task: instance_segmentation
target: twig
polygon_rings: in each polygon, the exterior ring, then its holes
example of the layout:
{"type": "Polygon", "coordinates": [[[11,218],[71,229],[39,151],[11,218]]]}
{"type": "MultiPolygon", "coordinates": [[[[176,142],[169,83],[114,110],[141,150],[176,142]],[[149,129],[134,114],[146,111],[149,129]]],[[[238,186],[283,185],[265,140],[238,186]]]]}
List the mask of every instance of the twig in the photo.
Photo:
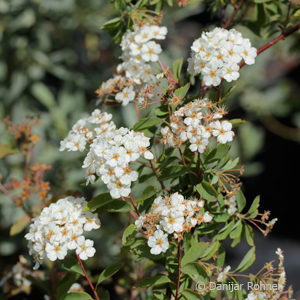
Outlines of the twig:
{"type": "Polygon", "coordinates": [[[238,12],[242,6],[245,0],[241,0],[235,8],[233,12],[226,22],[222,27],[226,29],[231,23],[238,12]]]}
{"type": "Polygon", "coordinates": [[[80,258],[75,249],[75,253],[81,268],[90,286],[90,287],[92,290],[96,300],[100,300],[98,295],[94,287],[87,274],[80,258]]]}
{"type": "Polygon", "coordinates": [[[178,300],[180,284],[181,272],[181,241],[178,241],[178,274],[176,287],[176,291],[175,300],[178,300]]]}
{"type": "MultiPolygon", "coordinates": [[[[300,24],[298,24],[288,31],[283,33],[276,38],[266,44],[259,49],[258,48],[257,55],[258,55],[266,50],[281,40],[297,31],[298,30],[300,29],[300,24]]],[[[245,61],[242,61],[239,66],[241,68],[245,65],[245,61]]]]}
{"type": "Polygon", "coordinates": [[[220,93],[221,83],[218,87],[217,85],[217,101],[219,104],[220,97],[220,93]]]}
{"type": "Polygon", "coordinates": [[[140,262],[137,262],[137,275],[134,285],[132,287],[131,291],[130,300],[134,300],[134,290],[136,289],[136,285],[140,279],[142,275],[142,271],[141,264],[140,262]]]}
{"type": "Polygon", "coordinates": [[[197,182],[200,183],[201,167],[200,153],[198,151],[197,153],[197,182]]]}
{"type": "Polygon", "coordinates": [[[140,216],[140,214],[137,208],[136,204],[135,204],[133,199],[131,193],[129,195],[131,203],[133,206],[138,216],[140,216]]]}
{"type": "Polygon", "coordinates": [[[169,192],[166,188],[162,181],[160,180],[156,170],[151,160],[149,160],[149,161],[151,168],[160,184],[162,189],[168,192],[169,192]]]}
{"type": "MultiPolygon", "coordinates": [[[[138,218],[133,211],[130,211],[130,213],[136,221],[138,218]]],[[[126,201],[125,197],[121,196],[121,199],[126,202],[126,201]]]]}
{"type": "Polygon", "coordinates": [[[178,148],[182,162],[185,167],[187,167],[184,156],[180,148],[178,148]]]}

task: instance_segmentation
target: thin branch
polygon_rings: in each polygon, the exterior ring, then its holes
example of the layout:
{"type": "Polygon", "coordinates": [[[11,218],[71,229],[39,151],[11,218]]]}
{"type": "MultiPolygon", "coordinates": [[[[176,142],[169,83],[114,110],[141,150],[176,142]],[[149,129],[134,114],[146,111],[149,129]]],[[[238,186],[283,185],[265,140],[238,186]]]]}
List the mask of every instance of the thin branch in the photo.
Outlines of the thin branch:
{"type": "Polygon", "coordinates": [[[79,256],[76,251],[75,249],[75,252],[77,259],[84,274],[90,286],[90,287],[92,290],[96,300],[100,300],[100,299],[93,285],[86,272],[82,262],[79,256]]]}
{"type": "Polygon", "coordinates": [[[242,6],[245,0],[241,0],[235,8],[233,12],[226,22],[222,27],[226,29],[231,23],[238,12],[242,6]]]}
{"type": "Polygon", "coordinates": [[[217,85],[217,101],[219,104],[220,97],[220,93],[221,83],[218,87],[217,85]]]}
{"type": "Polygon", "coordinates": [[[142,272],[141,263],[139,262],[137,262],[137,274],[135,282],[133,286],[132,287],[131,291],[130,300],[134,300],[134,292],[136,289],[136,285],[142,276],[142,272]]]}
{"type": "Polygon", "coordinates": [[[169,192],[166,188],[162,181],[160,180],[156,170],[151,160],[149,160],[149,161],[151,168],[160,184],[162,189],[168,192],[169,192]]]}
{"type": "Polygon", "coordinates": [[[182,253],[181,252],[181,241],[178,241],[178,274],[176,287],[176,291],[175,300],[178,300],[180,284],[181,272],[181,257],[182,253]]]}
{"type": "MultiPolygon", "coordinates": [[[[281,40],[297,31],[298,30],[300,29],[300,23],[298,24],[288,31],[283,33],[276,38],[266,44],[259,49],[258,48],[257,55],[258,55],[266,50],[281,40]]],[[[239,66],[241,68],[245,65],[245,61],[242,61],[239,66]]]]}
{"type": "Polygon", "coordinates": [[[201,163],[200,154],[201,153],[197,152],[197,182],[200,183],[201,167],[201,163]]]}
{"type": "MultiPolygon", "coordinates": [[[[138,218],[133,211],[130,211],[130,213],[136,221],[138,218]]],[[[121,196],[121,199],[126,202],[126,201],[125,197],[121,196]]]]}
{"type": "Polygon", "coordinates": [[[129,195],[131,203],[133,206],[138,216],[140,216],[140,214],[137,208],[136,204],[135,204],[133,199],[131,193],[129,195]]]}

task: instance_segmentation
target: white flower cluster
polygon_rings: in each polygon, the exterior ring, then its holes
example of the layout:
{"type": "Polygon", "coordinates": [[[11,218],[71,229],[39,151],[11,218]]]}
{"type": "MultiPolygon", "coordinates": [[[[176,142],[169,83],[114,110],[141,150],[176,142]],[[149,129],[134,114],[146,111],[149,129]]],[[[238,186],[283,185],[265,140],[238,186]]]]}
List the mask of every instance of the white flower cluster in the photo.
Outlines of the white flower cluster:
{"type": "Polygon", "coordinates": [[[182,107],[171,116],[170,127],[162,127],[161,132],[163,136],[163,143],[173,146],[181,146],[181,144],[188,141],[190,144],[189,148],[193,152],[199,151],[198,152],[203,153],[208,145],[210,140],[216,137],[218,142],[224,144],[233,140],[234,134],[231,123],[225,120],[220,120],[226,112],[225,112],[223,108],[217,106],[211,102],[208,102],[206,98],[202,100],[195,100],[182,107]]]}
{"type": "Polygon", "coordinates": [[[81,259],[85,260],[95,255],[94,241],[87,239],[83,236],[83,231],[89,231],[100,228],[100,221],[97,215],[91,212],[82,212],[87,203],[83,198],[75,198],[71,196],[58,200],[58,201],[43,209],[39,217],[33,219],[33,222],[30,226],[29,232],[24,236],[29,242],[29,252],[34,258],[36,262],[35,269],[38,268],[42,261],[46,258],[52,261],[65,259],[68,250],[75,250],[81,259]]]}
{"type": "Polygon", "coordinates": [[[241,33],[234,29],[228,30],[218,27],[209,32],[203,32],[200,38],[194,41],[191,47],[192,52],[191,56],[188,60],[188,72],[192,75],[202,74],[204,83],[207,86],[218,86],[221,82],[223,77],[226,81],[230,82],[239,78],[239,64],[242,60],[249,65],[254,64],[257,53],[257,49],[251,46],[251,43],[249,39],[243,38],[241,33]]]}
{"type": "Polygon", "coordinates": [[[237,204],[236,197],[237,196],[233,195],[227,199],[224,200],[226,206],[228,206],[227,212],[229,213],[227,214],[233,215],[237,210],[237,204]]]}
{"type": "Polygon", "coordinates": [[[77,151],[82,151],[87,148],[88,152],[82,166],[86,171],[86,175],[87,183],[94,183],[96,179],[97,174],[107,186],[113,198],[127,197],[130,193],[131,182],[136,181],[138,177],[138,173],[131,168],[130,163],[135,161],[142,156],[146,159],[153,159],[153,154],[146,148],[150,146],[150,139],[141,132],[136,132],[122,127],[117,129],[115,124],[111,121],[112,115],[97,109],[92,112],[91,116],[77,121],[68,135],[61,143],[60,150],[77,151]]]}
{"type": "Polygon", "coordinates": [[[1,278],[0,283],[0,287],[4,286],[4,290],[8,289],[9,291],[11,288],[8,282],[11,278],[12,279],[13,285],[13,287],[17,287],[19,292],[24,292],[28,294],[30,293],[31,289],[32,282],[26,278],[29,276],[36,277],[36,273],[29,269],[29,268],[27,264],[27,260],[21,255],[18,262],[13,266],[11,271],[1,278]]]}
{"type": "Polygon", "coordinates": [[[129,30],[123,35],[121,43],[122,54],[121,58],[123,61],[117,68],[118,75],[104,83],[99,87],[98,94],[101,96],[107,94],[111,94],[115,91],[115,100],[124,106],[133,101],[135,98],[142,102],[140,98],[147,84],[156,81],[156,71],[151,67],[150,63],[159,61],[159,55],[162,50],[160,45],[152,40],[164,40],[167,33],[167,28],[149,24],[141,24],[133,26],[133,31],[129,30]]]}
{"type": "Polygon", "coordinates": [[[189,232],[194,227],[203,223],[207,223],[211,221],[213,217],[208,211],[204,212],[204,200],[200,201],[196,199],[192,200],[186,200],[180,193],[175,193],[168,196],[159,196],[154,201],[150,213],[140,217],[135,223],[136,227],[140,230],[143,229],[145,235],[148,239],[148,245],[151,249],[150,252],[156,256],[162,252],[165,253],[169,247],[169,235],[172,234],[174,238],[181,239],[184,232],[189,232]]]}

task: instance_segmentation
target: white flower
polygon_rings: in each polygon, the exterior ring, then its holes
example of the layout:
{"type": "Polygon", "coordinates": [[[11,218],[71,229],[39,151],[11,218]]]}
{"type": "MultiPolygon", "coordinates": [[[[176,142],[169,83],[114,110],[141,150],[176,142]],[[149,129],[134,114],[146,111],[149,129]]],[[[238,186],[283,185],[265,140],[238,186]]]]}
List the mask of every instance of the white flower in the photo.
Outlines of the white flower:
{"type": "Polygon", "coordinates": [[[63,260],[67,253],[67,249],[66,245],[61,245],[60,243],[56,242],[52,244],[48,243],[46,245],[46,254],[49,259],[49,260],[54,261],[58,259],[63,260]]]}
{"type": "Polygon", "coordinates": [[[198,137],[193,137],[190,139],[190,143],[191,143],[190,147],[189,147],[192,152],[198,151],[199,153],[203,153],[205,150],[208,144],[208,139],[197,136],[198,137]]]}
{"type": "Polygon", "coordinates": [[[160,45],[152,41],[149,42],[143,45],[142,50],[142,57],[146,62],[151,61],[156,62],[154,61],[158,61],[158,54],[161,53],[162,50],[160,45]]]}
{"type": "Polygon", "coordinates": [[[230,82],[238,79],[240,75],[238,71],[239,71],[239,66],[235,64],[229,64],[231,63],[224,65],[222,69],[223,72],[223,76],[226,81],[230,82]]]}
{"type": "Polygon", "coordinates": [[[202,70],[203,78],[205,85],[210,86],[210,85],[217,86],[221,83],[222,73],[222,72],[217,65],[213,65],[211,64],[209,65],[208,65],[202,70]]]}
{"type": "Polygon", "coordinates": [[[208,212],[205,212],[204,216],[203,217],[204,222],[208,223],[209,222],[213,219],[212,214],[208,212]]]}
{"type": "Polygon", "coordinates": [[[268,298],[264,292],[250,292],[245,300],[267,300],[268,298]]]}
{"type": "Polygon", "coordinates": [[[81,236],[78,241],[78,245],[76,249],[76,252],[82,260],[86,260],[90,257],[93,257],[96,251],[94,247],[93,248],[94,243],[93,241],[89,239],[85,240],[86,239],[82,236],[81,236]]]}
{"type": "Polygon", "coordinates": [[[129,86],[131,87],[125,87],[122,91],[122,92],[117,93],[115,99],[120,102],[121,102],[123,106],[127,105],[130,102],[134,100],[135,96],[136,93],[133,90],[133,86],[129,86]]]}
{"type": "Polygon", "coordinates": [[[212,132],[214,136],[218,136],[217,137],[218,142],[224,144],[232,141],[234,136],[234,132],[232,130],[231,132],[232,126],[232,125],[230,122],[226,121],[221,121],[223,122],[217,121],[210,123],[210,127],[212,128],[212,132]]]}
{"type": "Polygon", "coordinates": [[[163,40],[164,40],[166,36],[168,29],[167,31],[167,27],[163,26],[164,27],[155,26],[157,25],[152,25],[150,28],[151,32],[152,30],[152,35],[154,39],[163,40]]]}
{"type": "Polygon", "coordinates": [[[231,270],[231,266],[226,266],[228,267],[225,267],[223,271],[219,273],[218,278],[217,276],[217,281],[220,282],[224,282],[226,280],[228,272],[231,270]]]}
{"type": "Polygon", "coordinates": [[[162,252],[164,253],[168,250],[169,246],[168,238],[166,237],[169,235],[165,234],[162,230],[156,230],[154,233],[154,235],[149,237],[148,240],[148,246],[152,249],[150,250],[151,254],[158,255],[162,252]]]}

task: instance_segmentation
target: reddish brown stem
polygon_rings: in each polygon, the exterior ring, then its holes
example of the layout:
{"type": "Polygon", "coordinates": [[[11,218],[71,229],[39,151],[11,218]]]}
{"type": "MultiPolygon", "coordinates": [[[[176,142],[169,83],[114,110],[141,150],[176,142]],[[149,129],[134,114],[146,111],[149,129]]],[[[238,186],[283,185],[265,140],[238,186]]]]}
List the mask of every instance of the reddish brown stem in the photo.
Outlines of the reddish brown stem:
{"type": "Polygon", "coordinates": [[[131,193],[129,195],[131,203],[133,206],[138,216],[140,216],[140,214],[137,208],[136,204],[135,204],[133,199],[131,193]]]}
{"type": "Polygon", "coordinates": [[[241,0],[235,8],[233,12],[226,22],[222,27],[226,29],[231,23],[238,12],[242,6],[245,0],[241,0]]]}
{"type": "Polygon", "coordinates": [[[176,287],[176,291],[175,300],[178,300],[180,284],[181,272],[181,241],[178,241],[178,274],[176,287]]]}
{"type": "Polygon", "coordinates": [[[79,256],[76,251],[75,249],[75,253],[81,268],[88,282],[90,287],[92,290],[96,300],[100,300],[100,299],[93,285],[86,272],[82,262],[79,256]]]}
{"type": "Polygon", "coordinates": [[[134,292],[136,288],[136,285],[142,276],[142,271],[141,264],[139,261],[137,264],[137,274],[136,279],[134,285],[131,290],[130,300],[134,300],[134,292]]]}
{"type": "Polygon", "coordinates": [[[155,168],[151,160],[149,160],[149,161],[151,168],[160,184],[162,189],[168,192],[169,192],[166,188],[161,180],[160,180],[155,168]]]}
{"type": "Polygon", "coordinates": [[[185,160],[184,156],[180,148],[179,149],[178,147],[179,151],[183,165],[186,167],[187,166],[185,160]]]}
{"type": "Polygon", "coordinates": [[[197,152],[197,171],[198,169],[197,174],[197,182],[200,183],[201,167],[201,163],[200,154],[201,153],[197,152]]]}
{"type": "MultiPolygon", "coordinates": [[[[130,213],[136,221],[138,218],[133,211],[130,211],[130,213]]],[[[126,202],[126,201],[125,197],[121,196],[121,199],[126,202]]]]}
{"type": "Polygon", "coordinates": [[[219,104],[220,97],[220,93],[221,83],[218,87],[217,85],[217,101],[219,104]]]}
{"type": "MultiPolygon", "coordinates": [[[[300,29],[300,24],[298,24],[291,29],[283,33],[276,38],[271,41],[265,45],[258,49],[257,54],[258,55],[266,50],[281,40],[295,32],[300,29]]],[[[239,67],[241,68],[245,65],[245,61],[244,61],[240,63],[239,67]]]]}

